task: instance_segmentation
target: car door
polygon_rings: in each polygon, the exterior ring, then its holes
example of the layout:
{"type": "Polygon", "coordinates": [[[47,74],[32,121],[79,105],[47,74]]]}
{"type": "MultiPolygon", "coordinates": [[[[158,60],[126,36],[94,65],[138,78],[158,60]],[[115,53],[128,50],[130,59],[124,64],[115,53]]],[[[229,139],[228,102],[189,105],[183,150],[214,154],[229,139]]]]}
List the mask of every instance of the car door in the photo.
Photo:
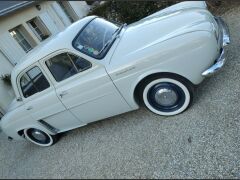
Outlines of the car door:
{"type": "Polygon", "coordinates": [[[81,121],[84,123],[88,123],[109,117],[115,115],[126,112],[130,110],[129,106],[120,94],[112,82],[105,69],[103,65],[99,63],[89,61],[71,52],[60,52],[45,62],[55,82],[55,86],[57,94],[60,99],[66,107],[68,109],[81,121]]]}
{"type": "Polygon", "coordinates": [[[49,80],[39,63],[36,63],[24,70],[18,77],[18,84],[23,100],[26,109],[30,114],[34,120],[38,121],[39,123],[44,121],[43,125],[55,128],[55,130],[59,132],[74,128],[81,124],[79,120],[70,112],[66,108],[59,99],[56,94],[55,88],[49,80]]]}

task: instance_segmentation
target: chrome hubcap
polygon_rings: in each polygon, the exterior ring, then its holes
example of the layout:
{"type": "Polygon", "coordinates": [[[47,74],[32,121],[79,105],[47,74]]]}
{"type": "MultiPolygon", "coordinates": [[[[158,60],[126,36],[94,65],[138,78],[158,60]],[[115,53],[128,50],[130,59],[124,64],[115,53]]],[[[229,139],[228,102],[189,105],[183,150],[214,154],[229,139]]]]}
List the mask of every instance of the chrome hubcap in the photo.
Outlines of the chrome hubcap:
{"type": "Polygon", "coordinates": [[[173,83],[167,82],[161,82],[152,86],[148,91],[147,98],[150,105],[155,109],[159,111],[167,112],[171,112],[175,111],[180,108],[181,108],[184,103],[186,98],[183,90],[177,85],[173,83]]]}
{"type": "Polygon", "coordinates": [[[51,139],[49,135],[42,131],[34,128],[31,128],[27,130],[26,133],[26,134],[28,137],[29,138],[33,141],[40,144],[47,144],[51,142],[51,139]]]}
{"type": "Polygon", "coordinates": [[[32,136],[36,139],[42,142],[45,142],[47,139],[46,135],[41,132],[37,130],[35,130],[32,132],[32,136]]]}
{"type": "Polygon", "coordinates": [[[176,92],[171,89],[166,88],[162,88],[160,89],[156,92],[155,97],[154,96],[156,102],[160,105],[165,106],[172,106],[177,102],[178,98],[178,96],[176,92]]]}

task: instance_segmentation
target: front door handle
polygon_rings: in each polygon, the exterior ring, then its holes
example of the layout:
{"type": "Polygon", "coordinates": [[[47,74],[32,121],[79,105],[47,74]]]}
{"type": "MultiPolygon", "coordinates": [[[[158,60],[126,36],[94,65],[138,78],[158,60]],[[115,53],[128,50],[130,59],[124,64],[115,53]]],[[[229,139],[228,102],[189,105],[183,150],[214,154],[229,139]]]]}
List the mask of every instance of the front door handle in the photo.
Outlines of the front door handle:
{"type": "Polygon", "coordinates": [[[62,99],[63,97],[64,96],[68,94],[68,92],[66,91],[64,91],[59,94],[59,95],[62,99]]]}
{"type": "Polygon", "coordinates": [[[30,106],[25,110],[29,110],[34,109],[32,108],[34,107],[30,106]]]}

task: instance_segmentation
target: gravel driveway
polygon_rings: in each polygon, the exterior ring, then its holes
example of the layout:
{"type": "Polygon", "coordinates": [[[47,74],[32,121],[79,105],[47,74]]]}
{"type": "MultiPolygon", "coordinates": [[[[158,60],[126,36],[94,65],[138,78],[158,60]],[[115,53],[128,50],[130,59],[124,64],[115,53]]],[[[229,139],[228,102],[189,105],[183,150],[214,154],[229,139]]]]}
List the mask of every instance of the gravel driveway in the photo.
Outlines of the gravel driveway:
{"type": "Polygon", "coordinates": [[[228,23],[232,37],[232,43],[227,49],[226,54],[228,61],[224,69],[217,75],[204,81],[201,86],[197,89],[193,104],[185,113],[177,116],[166,118],[155,115],[149,112],[143,108],[139,110],[101,121],[66,133],[56,145],[48,148],[42,148],[23,141],[17,142],[8,142],[4,134],[0,133],[0,178],[177,178],[240,178],[240,82],[240,8],[240,2],[239,5],[224,14],[223,17],[228,23]]]}

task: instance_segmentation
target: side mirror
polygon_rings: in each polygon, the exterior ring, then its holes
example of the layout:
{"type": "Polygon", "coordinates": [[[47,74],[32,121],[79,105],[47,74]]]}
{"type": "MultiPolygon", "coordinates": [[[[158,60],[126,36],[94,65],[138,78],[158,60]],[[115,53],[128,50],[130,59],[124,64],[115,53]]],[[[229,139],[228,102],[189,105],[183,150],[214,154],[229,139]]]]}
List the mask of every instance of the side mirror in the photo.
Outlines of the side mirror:
{"type": "Polygon", "coordinates": [[[20,101],[22,101],[22,99],[23,98],[19,97],[17,99],[18,103],[20,101]]]}

